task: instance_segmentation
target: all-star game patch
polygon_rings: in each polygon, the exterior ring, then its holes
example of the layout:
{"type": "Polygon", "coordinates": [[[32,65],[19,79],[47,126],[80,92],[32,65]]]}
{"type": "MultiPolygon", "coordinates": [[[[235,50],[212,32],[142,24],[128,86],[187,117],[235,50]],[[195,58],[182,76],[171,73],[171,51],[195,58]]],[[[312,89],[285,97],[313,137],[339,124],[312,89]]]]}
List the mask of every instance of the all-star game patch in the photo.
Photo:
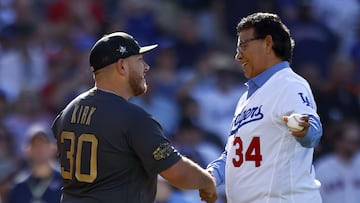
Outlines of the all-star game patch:
{"type": "Polygon", "coordinates": [[[165,142],[167,143],[163,143],[159,145],[159,146],[152,154],[155,160],[158,160],[156,161],[169,157],[173,151],[173,147],[169,144],[171,143],[165,142]]]}

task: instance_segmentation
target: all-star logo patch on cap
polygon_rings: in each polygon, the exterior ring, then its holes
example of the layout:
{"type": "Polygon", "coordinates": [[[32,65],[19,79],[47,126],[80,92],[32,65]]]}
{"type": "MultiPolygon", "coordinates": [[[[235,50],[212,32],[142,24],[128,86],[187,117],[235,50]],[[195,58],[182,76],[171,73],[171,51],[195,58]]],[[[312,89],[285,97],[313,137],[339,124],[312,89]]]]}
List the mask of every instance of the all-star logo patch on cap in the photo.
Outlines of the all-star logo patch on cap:
{"type": "Polygon", "coordinates": [[[157,44],[141,47],[137,41],[130,35],[124,32],[115,32],[104,36],[95,43],[90,52],[90,57],[89,57],[91,69],[94,72],[102,68],[115,62],[121,58],[126,58],[132,56],[132,55],[143,54],[150,51],[154,49],[158,46],[157,44]]]}

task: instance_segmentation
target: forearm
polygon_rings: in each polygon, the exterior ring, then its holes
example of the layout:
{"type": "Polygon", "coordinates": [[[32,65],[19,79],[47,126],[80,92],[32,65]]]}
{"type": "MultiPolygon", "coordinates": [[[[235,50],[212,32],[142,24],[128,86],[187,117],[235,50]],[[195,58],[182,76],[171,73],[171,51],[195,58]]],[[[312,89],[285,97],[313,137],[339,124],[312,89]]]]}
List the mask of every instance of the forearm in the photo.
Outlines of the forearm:
{"type": "Polygon", "coordinates": [[[198,165],[186,157],[182,157],[179,161],[168,169],[159,174],[168,181],[172,185],[178,188],[183,189],[200,189],[209,187],[216,184],[213,178],[207,171],[203,169],[198,165]]]}
{"type": "Polygon", "coordinates": [[[321,138],[323,130],[322,131],[322,126],[320,121],[317,117],[310,115],[309,118],[309,123],[310,125],[307,134],[302,138],[296,138],[303,147],[312,148],[317,146],[321,138]]]}

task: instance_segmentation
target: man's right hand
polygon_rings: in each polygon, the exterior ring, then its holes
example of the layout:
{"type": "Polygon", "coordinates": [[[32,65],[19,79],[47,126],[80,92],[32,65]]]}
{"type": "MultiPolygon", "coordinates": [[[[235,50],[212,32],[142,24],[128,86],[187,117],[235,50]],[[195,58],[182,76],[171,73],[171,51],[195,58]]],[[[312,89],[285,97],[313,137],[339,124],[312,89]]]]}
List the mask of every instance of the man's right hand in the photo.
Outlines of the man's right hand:
{"type": "Polygon", "coordinates": [[[214,184],[208,187],[201,189],[199,189],[199,193],[201,200],[206,202],[209,203],[215,203],[215,202],[217,199],[217,194],[215,182],[214,180],[214,184]]]}
{"type": "Polygon", "coordinates": [[[201,189],[199,189],[199,194],[202,201],[206,201],[208,203],[215,203],[215,202],[217,199],[216,182],[213,174],[211,170],[207,170],[211,175],[213,178],[213,182],[214,184],[209,187],[201,189]]]}

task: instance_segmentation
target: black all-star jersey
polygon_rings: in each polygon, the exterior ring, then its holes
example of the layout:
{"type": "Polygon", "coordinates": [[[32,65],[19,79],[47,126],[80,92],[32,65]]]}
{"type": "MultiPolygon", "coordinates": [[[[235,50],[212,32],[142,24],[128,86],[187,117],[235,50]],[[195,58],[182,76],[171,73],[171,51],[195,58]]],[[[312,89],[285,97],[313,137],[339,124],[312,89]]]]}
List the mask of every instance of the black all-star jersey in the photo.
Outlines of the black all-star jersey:
{"type": "Polygon", "coordinates": [[[154,203],[158,173],[168,168],[174,164],[181,158],[179,153],[175,150],[163,134],[161,126],[154,118],[139,107],[114,94],[93,88],[74,99],[55,119],[52,128],[57,141],[59,159],[63,181],[63,203],[113,203],[117,202],[126,203],[154,203]]]}

